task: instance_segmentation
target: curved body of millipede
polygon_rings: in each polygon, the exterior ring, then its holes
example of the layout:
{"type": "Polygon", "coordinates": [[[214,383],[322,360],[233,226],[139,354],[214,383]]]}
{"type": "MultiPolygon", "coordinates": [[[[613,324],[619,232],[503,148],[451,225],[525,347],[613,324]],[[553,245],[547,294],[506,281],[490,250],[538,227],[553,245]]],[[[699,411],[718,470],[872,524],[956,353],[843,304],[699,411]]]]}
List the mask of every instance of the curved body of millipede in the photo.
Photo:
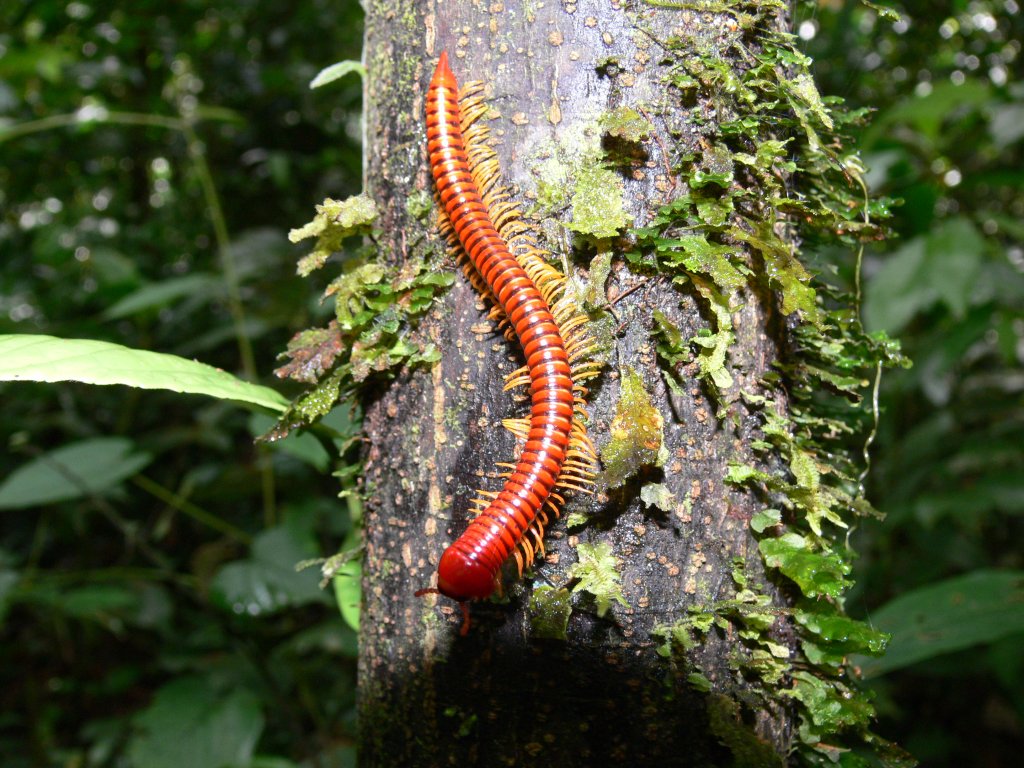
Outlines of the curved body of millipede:
{"type": "MultiPolygon", "coordinates": [[[[569,312],[552,310],[565,278],[535,255],[516,258],[498,228],[517,234],[524,227],[502,191],[496,197],[507,202],[491,206],[504,224],[496,225],[481,185],[492,187],[497,166],[491,150],[464,141],[458,84],[443,52],[426,94],[426,120],[429,161],[440,203],[457,242],[487,286],[474,276],[474,283],[497,304],[491,316],[505,319],[524,350],[527,366],[515,374],[511,385],[528,383],[531,407],[528,421],[509,428],[526,442],[516,463],[510,466],[502,489],[479,504],[481,510],[465,531],[442,555],[438,569],[437,589],[418,593],[435,591],[461,602],[466,616],[465,602],[488,597],[495,590],[502,564],[514,553],[521,570],[542,547],[541,536],[548,517],[544,507],[556,511],[562,500],[555,487],[582,487],[591,473],[593,449],[577,416],[580,388],[574,381],[571,360],[582,355],[582,319],[569,312]]],[[[594,374],[584,364],[585,376],[594,374]]]]}

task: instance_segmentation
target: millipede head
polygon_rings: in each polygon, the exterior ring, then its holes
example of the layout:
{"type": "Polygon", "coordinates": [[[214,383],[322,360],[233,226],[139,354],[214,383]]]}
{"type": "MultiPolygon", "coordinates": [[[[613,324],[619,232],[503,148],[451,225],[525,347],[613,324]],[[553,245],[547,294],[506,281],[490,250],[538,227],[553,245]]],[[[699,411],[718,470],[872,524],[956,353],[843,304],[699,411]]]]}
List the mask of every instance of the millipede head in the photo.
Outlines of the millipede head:
{"type": "Polygon", "coordinates": [[[484,599],[488,597],[495,591],[495,576],[487,566],[478,559],[469,557],[462,550],[450,546],[443,554],[438,567],[438,592],[460,602],[484,599]]]}
{"type": "Polygon", "coordinates": [[[464,636],[468,633],[470,625],[469,601],[488,598],[494,591],[496,584],[495,575],[479,560],[469,557],[462,551],[454,547],[449,547],[444,553],[439,564],[437,587],[418,590],[414,595],[418,597],[428,594],[439,594],[454,600],[459,604],[463,617],[460,635],[464,636]]]}

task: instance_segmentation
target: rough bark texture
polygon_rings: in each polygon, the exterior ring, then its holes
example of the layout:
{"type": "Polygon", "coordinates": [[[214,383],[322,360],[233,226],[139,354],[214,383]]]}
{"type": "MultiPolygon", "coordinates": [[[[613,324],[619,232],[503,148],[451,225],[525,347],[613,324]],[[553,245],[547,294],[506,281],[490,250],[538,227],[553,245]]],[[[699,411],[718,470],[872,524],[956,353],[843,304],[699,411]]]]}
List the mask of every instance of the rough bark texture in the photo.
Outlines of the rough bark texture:
{"type": "MultiPolygon", "coordinates": [[[[528,611],[531,581],[506,577],[505,601],[473,605],[473,630],[459,638],[459,611],[451,602],[413,597],[415,589],[430,586],[440,553],[467,525],[468,501],[478,487],[497,489],[495,462],[512,460],[516,446],[499,421],[525,411],[502,387],[502,375],[520,364],[515,348],[494,332],[480,333],[484,310],[469,283],[461,278],[419,329],[443,351],[439,365],[402,377],[367,410],[368,435],[365,589],[360,666],[361,764],[365,766],[500,765],[594,765],[611,759],[629,766],[729,765],[734,759],[710,726],[709,696],[694,691],[655,650],[651,629],[686,615],[687,605],[733,596],[732,559],[743,556],[755,574],[761,562],[747,524],[758,500],[723,483],[730,461],[759,464],[748,447],[754,426],[738,400],[725,421],[690,367],[682,371],[690,383],[684,396],[670,395],[658,366],[651,334],[655,307],[674,319],[689,338],[708,324],[700,301],[666,281],[634,274],[617,261],[607,284],[609,301],[637,288],[614,305],[620,325],[609,367],[595,385],[590,408],[593,438],[605,443],[619,393],[618,371],[629,365],[640,373],[664,419],[669,461],[619,489],[569,504],[588,513],[592,522],[575,536],[555,522],[547,538],[548,556],[532,583],[565,585],[578,540],[610,542],[619,561],[627,608],[617,605],[601,620],[582,596],[576,596],[566,641],[533,639],[528,611]],[[638,488],[654,479],[666,483],[679,503],[671,514],[643,506],[638,488]]],[[[482,79],[494,90],[490,101],[502,114],[493,124],[505,179],[527,194],[537,185],[525,163],[532,149],[553,138],[568,136],[612,107],[654,101],[659,86],[649,39],[617,3],[412,2],[370,2],[367,19],[367,188],[383,211],[379,225],[396,261],[425,238],[435,238],[406,212],[405,202],[415,190],[429,190],[422,116],[425,87],[440,50],[447,49],[459,80],[482,79]],[[630,65],[611,78],[594,64],[610,56],[630,65]]],[[[756,393],[777,354],[778,326],[769,292],[746,293],[734,318],[737,340],[729,355],[736,389],[756,393]]],[[[650,152],[625,180],[630,212],[638,225],[673,191],[656,143],[648,142],[650,152]]],[[[713,685],[741,691],[743,683],[728,663],[733,637],[712,632],[693,656],[713,685]]],[[[789,712],[761,711],[752,726],[782,754],[789,744],[789,712]]],[[[730,32],[716,15],[675,14],[663,24],[717,25],[715,35],[730,32]]],[[[698,136],[682,137],[700,152],[698,136]]],[[[655,15],[644,22],[648,29],[661,23],[655,15]]]]}

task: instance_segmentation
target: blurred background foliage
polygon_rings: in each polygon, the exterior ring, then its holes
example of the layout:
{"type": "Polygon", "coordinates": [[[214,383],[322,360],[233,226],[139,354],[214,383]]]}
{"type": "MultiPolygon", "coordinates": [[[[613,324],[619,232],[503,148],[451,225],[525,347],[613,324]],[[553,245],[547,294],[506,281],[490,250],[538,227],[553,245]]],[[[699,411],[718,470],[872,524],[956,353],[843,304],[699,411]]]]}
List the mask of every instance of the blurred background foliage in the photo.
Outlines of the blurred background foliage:
{"type": "MultiPolygon", "coordinates": [[[[887,519],[867,524],[851,538],[860,557],[848,610],[895,634],[886,657],[861,664],[882,714],[878,732],[902,744],[926,765],[1017,766],[1024,743],[1024,294],[1024,88],[1021,59],[1024,22],[1017,0],[914,1],[895,5],[903,18],[892,24],[856,3],[829,2],[798,8],[794,24],[814,62],[821,92],[845,98],[848,107],[873,110],[855,143],[869,168],[871,191],[901,200],[889,222],[893,237],[864,251],[864,320],[869,330],[884,329],[899,339],[914,367],[885,374],[880,393],[881,422],[872,451],[869,496],[887,519]]],[[[840,254],[829,254],[829,262],[850,265],[840,254]]]]}
{"type": "MultiPolygon", "coordinates": [[[[232,404],[162,392],[76,385],[6,384],[0,397],[0,764],[6,766],[263,767],[352,765],[356,640],[314,567],[296,574],[295,563],[336,551],[351,525],[346,502],[337,500],[336,445],[307,436],[270,447],[253,446],[272,420],[232,404]]],[[[294,276],[301,249],[288,243],[287,231],[310,219],[314,203],[359,192],[361,85],[356,75],[314,92],[307,85],[323,65],[360,55],[362,16],[358,3],[302,2],[63,2],[4,0],[0,16],[0,332],[100,339],[202,360],[294,395],[270,374],[290,335],[331,313],[318,302],[316,287],[294,276]]],[[[341,412],[332,421],[341,435],[353,429],[341,412]]]]}
{"type": "MultiPolygon", "coordinates": [[[[338,448],[356,427],[345,412],[332,416],[336,439],[294,438],[269,448],[252,444],[270,420],[232,405],[166,393],[67,385],[8,384],[0,386],[0,753],[4,766],[276,767],[352,765],[355,639],[312,569],[296,574],[294,563],[337,551],[359,510],[338,499],[338,448]]],[[[915,366],[883,378],[869,495],[888,518],[855,531],[858,585],[847,607],[895,633],[890,656],[862,664],[881,710],[880,730],[930,765],[1017,765],[1024,742],[1024,457],[1021,450],[1024,421],[1024,85],[1019,76],[1024,23],[1017,0],[904,3],[894,24],[856,2],[821,0],[796,6],[793,25],[814,61],[821,91],[874,112],[852,144],[862,149],[873,190],[901,200],[888,223],[895,237],[864,252],[865,321],[900,338],[915,366]]],[[[0,7],[0,331],[98,339],[193,357],[265,383],[288,337],[326,315],[314,286],[293,276],[298,249],[284,237],[325,197],[342,198],[360,189],[360,84],[354,75],[315,92],[305,87],[321,66],[359,56],[362,14],[356,2],[127,3],[6,0],[0,7]]],[[[811,253],[829,280],[854,288],[852,253],[811,253]]]]}

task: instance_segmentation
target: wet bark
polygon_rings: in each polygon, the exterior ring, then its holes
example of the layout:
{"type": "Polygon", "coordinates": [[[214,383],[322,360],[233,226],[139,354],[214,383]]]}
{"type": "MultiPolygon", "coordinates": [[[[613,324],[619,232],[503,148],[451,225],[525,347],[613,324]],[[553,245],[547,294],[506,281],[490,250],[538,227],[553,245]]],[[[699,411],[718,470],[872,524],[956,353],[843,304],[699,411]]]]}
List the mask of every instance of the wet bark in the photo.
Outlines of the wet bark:
{"type": "MultiPolygon", "coordinates": [[[[688,606],[733,596],[732,563],[739,556],[757,573],[761,562],[747,522],[763,503],[723,483],[730,461],[759,465],[749,446],[757,424],[735,393],[758,393],[783,336],[770,293],[752,282],[733,317],[737,338],[729,357],[735,382],[728,418],[716,418],[719,405],[698,381],[693,364],[680,369],[686,390],[676,395],[667,388],[652,342],[653,309],[661,309],[689,338],[708,326],[707,311],[695,292],[653,275],[635,274],[618,258],[605,288],[618,322],[610,365],[591,389],[591,435],[604,445],[619,393],[619,372],[629,365],[641,375],[665,421],[666,463],[612,491],[572,501],[568,511],[583,510],[592,522],[569,535],[564,521],[553,523],[546,540],[548,556],[531,578],[506,577],[504,600],[474,605],[472,631],[460,638],[458,608],[449,601],[413,597],[414,590],[431,585],[439,554],[465,527],[475,489],[500,487],[494,462],[513,460],[516,442],[500,425],[501,418],[523,415],[526,406],[502,390],[502,376],[522,363],[516,349],[497,332],[482,332],[485,310],[468,282],[461,277],[419,328],[420,342],[433,341],[442,352],[440,364],[400,376],[366,411],[368,433],[365,596],[360,643],[360,763],[365,766],[501,765],[580,766],[612,761],[631,766],[730,765],[734,759],[711,727],[708,695],[688,687],[685,671],[657,654],[652,629],[686,616],[688,606]],[[527,609],[532,585],[566,585],[577,542],[610,542],[618,559],[627,608],[617,605],[602,619],[582,595],[575,596],[566,641],[535,639],[527,609]],[[664,482],[678,502],[670,512],[644,507],[638,489],[647,482],[664,482]]],[[[694,26],[712,43],[735,31],[718,15],[646,10],[640,18],[615,3],[414,2],[370,2],[367,15],[366,188],[379,205],[387,258],[400,261],[434,234],[413,218],[404,203],[417,190],[431,191],[425,156],[423,104],[427,82],[441,50],[447,50],[459,80],[481,79],[490,85],[490,102],[502,115],[492,125],[504,176],[529,207],[536,147],[568,137],[609,109],[659,100],[658,51],[648,31],[694,26]]],[[[673,138],[671,116],[655,120],[659,133],[624,178],[629,211],[640,226],[654,208],[679,191],[662,152],[675,140],[700,153],[700,137],[693,131],[673,138]]],[[[690,657],[713,684],[735,695],[745,684],[728,662],[735,637],[714,631],[690,657]]],[[[782,755],[789,745],[790,714],[753,705],[752,728],[782,755]]],[[[543,228],[567,246],[572,238],[550,221],[543,228]]],[[[583,275],[588,255],[574,269],[583,275]]]]}

